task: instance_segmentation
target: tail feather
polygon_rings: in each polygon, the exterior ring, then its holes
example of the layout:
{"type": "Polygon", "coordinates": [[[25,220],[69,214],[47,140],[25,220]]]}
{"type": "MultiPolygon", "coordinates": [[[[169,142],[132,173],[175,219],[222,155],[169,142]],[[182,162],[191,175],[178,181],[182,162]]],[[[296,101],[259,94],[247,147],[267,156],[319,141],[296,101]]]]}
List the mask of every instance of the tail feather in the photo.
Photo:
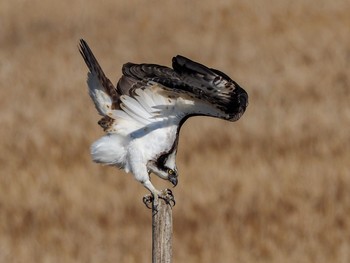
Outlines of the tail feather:
{"type": "Polygon", "coordinates": [[[126,160],[125,138],[119,135],[113,134],[111,135],[107,135],[102,137],[96,141],[91,145],[91,153],[93,161],[99,163],[107,165],[113,165],[122,168],[126,169],[128,167],[122,167],[126,163],[125,158],[126,160]]]}

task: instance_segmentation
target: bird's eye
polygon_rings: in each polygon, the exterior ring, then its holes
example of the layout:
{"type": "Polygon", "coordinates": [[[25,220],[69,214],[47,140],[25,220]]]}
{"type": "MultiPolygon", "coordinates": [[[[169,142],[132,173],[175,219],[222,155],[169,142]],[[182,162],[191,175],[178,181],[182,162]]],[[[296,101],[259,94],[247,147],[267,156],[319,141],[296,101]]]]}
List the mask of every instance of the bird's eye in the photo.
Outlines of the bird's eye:
{"type": "Polygon", "coordinates": [[[168,169],[167,172],[170,176],[171,175],[175,173],[174,172],[172,169],[168,169]]]}

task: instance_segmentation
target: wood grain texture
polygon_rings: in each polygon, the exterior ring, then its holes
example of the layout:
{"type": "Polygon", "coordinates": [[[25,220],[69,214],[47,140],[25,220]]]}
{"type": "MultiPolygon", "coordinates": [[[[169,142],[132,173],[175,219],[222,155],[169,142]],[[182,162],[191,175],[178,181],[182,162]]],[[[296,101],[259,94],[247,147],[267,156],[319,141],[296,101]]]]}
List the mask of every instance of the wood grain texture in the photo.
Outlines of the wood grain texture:
{"type": "Polygon", "coordinates": [[[172,263],[172,235],[173,231],[172,212],[172,207],[163,200],[159,199],[153,202],[152,211],[152,263],[172,263]]]}

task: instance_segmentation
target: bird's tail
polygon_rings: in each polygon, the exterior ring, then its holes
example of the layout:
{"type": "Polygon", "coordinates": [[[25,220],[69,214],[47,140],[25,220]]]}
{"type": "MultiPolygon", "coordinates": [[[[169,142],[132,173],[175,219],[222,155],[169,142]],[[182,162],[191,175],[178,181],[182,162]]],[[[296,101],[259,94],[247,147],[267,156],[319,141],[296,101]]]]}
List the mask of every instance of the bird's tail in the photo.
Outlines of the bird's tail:
{"type": "Polygon", "coordinates": [[[125,164],[126,155],[125,142],[126,138],[122,136],[115,134],[110,134],[102,137],[96,141],[91,145],[91,153],[93,161],[99,163],[107,165],[114,165],[125,169],[128,167],[123,167],[123,164],[125,164]]]}
{"type": "Polygon", "coordinates": [[[87,65],[89,69],[88,77],[87,81],[89,89],[89,94],[93,101],[98,112],[103,116],[112,116],[111,111],[114,109],[118,109],[119,105],[118,101],[120,97],[116,89],[109,79],[105,75],[97,60],[93,54],[87,43],[82,39],[80,41],[79,50],[87,65]]]}

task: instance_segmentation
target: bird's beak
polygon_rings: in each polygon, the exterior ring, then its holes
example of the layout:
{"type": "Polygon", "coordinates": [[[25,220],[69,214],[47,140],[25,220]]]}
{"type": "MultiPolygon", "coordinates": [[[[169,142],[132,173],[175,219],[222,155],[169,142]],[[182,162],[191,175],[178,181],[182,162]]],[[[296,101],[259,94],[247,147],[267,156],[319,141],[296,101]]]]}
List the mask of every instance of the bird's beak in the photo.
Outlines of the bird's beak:
{"type": "Polygon", "coordinates": [[[178,183],[178,180],[176,176],[169,176],[169,179],[168,179],[173,185],[174,188],[178,183]]]}

